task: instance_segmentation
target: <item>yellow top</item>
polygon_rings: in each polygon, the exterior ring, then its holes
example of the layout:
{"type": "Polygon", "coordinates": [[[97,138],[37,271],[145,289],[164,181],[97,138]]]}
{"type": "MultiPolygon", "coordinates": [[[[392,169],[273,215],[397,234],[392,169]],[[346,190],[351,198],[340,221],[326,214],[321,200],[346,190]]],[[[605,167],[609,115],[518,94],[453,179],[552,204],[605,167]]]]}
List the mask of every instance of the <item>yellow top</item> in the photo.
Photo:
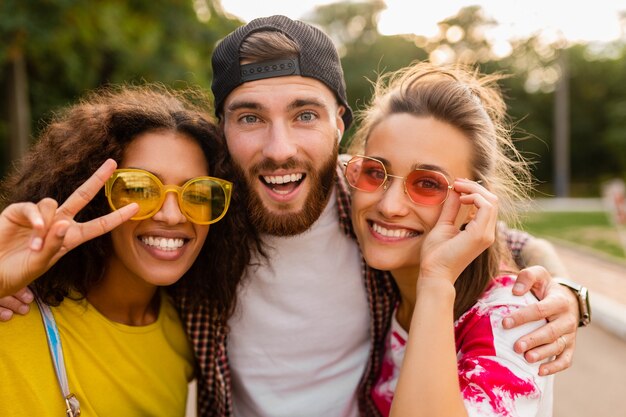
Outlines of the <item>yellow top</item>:
{"type": "MultiPolygon", "coordinates": [[[[75,301],[67,298],[59,306],[52,309],[60,333],[70,390],[80,401],[82,417],[107,416],[184,416],[188,383],[193,375],[193,355],[179,318],[169,298],[162,291],[160,311],[157,321],[147,326],[130,326],[110,321],[85,300],[75,301]]],[[[65,407],[55,374],[40,313],[34,302],[28,315],[15,317],[7,323],[0,323],[0,415],[51,417],[64,416],[65,407]]]]}

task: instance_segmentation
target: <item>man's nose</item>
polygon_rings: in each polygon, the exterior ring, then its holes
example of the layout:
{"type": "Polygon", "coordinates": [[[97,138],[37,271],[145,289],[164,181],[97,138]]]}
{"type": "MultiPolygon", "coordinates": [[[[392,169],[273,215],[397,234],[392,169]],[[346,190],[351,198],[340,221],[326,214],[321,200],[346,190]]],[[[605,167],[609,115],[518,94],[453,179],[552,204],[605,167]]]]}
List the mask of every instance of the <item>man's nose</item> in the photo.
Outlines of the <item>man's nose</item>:
{"type": "Polygon", "coordinates": [[[293,136],[287,127],[281,124],[273,124],[270,128],[268,140],[263,150],[263,154],[266,158],[278,163],[284,162],[294,157],[297,153],[297,145],[293,136]]]}

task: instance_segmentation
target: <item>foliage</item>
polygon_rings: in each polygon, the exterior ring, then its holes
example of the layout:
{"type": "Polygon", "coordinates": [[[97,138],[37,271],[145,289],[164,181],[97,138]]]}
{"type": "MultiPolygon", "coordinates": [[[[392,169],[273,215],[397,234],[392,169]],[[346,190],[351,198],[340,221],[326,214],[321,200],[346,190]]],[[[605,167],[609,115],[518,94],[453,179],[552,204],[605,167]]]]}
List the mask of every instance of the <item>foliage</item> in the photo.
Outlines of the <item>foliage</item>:
{"type": "MultiPolygon", "coordinates": [[[[221,16],[217,7],[202,1],[180,0],[28,0],[4,0],[0,5],[0,38],[4,40],[0,45],[0,81],[3,86],[8,82],[7,76],[13,56],[21,53],[26,59],[31,114],[34,121],[46,120],[52,110],[72,102],[89,90],[111,83],[137,83],[157,81],[176,87],[187,83],[209,87],[211,79],[209,63],[214,44],[224,35],[242,23],[221,16]],[[198,17],[197,8],[204,5],[203,18],[211,17],[203,23],[198,17]]],[[[3,102],[0,106],[3,116],[12,103],[3,102]]],[[[33,122],[34,134],[42,123],[33,122]]],[[[0,126],[0,135],[6,134],[6,126],[0,126]]]]}

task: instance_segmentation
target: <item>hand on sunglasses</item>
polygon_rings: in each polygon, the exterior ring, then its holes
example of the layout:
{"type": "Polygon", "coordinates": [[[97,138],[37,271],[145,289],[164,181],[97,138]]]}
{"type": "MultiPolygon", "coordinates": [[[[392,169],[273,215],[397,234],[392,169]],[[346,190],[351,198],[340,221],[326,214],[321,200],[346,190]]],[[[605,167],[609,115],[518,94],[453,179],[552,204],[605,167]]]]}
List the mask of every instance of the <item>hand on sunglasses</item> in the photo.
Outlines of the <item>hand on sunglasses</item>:
{"type": "Polygon", "coordinates": [[[16,293],[50,268],[67,252],[87,241],[110,231],[135,215],[138,210],[137,204],[130,204],[108,214],[84,223],[74,221],[75,215],[91,201],[114,171],[117,163],[110,159],[102,164],[95,173],[76,190],[59,206],[57,201],[47,197],[36,203],[16,203],[8,206],[0,214],[0,297],[16,293]]]}
{"type": "Polygon", "coordinates": [[[496,234],[496,227],[498,212],[498,204],[497,197],[477,182],[464,179],[456,179],[447,199],[444,203],[441,214],[434,228],[430,231],[421,248],[420,279],[431,277],[439,278],[444,277],[454,283],[464,269],[477,257],[494,242],[496,234]],[[475,212],[461,229],[458,225],[457,216],[464,205],[474,208],[475,212]]]}

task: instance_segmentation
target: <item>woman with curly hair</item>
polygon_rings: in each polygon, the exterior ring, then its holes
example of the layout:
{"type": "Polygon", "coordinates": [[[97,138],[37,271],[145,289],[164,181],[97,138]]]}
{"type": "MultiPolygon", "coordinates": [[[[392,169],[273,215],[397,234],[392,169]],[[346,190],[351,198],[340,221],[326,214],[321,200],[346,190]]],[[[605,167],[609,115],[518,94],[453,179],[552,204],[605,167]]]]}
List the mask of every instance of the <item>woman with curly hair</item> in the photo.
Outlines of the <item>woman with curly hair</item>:
{"type": "MultiPolygon", "coordinates": [[[[189,308],[208,305],[214,319],[225,320],[234,308],[237,285],[250,258],[249,248],[258,243],[242,208],[243,196],[231,192],[234,184],[222,178],[233,178],[223,138],[210,117],[204,96],[197,92],[178,93],[156,85],[137,87],[113,87],[93,92],[81,102],[57,114],[32,149],[3,183],[3,203],[8,205],[0,215],[0,296],[12,294],[29,283],[37,298],[39,307],[0,326],[0,378],[3,382],[0,396],[3,412],[12,415],[55,416],[78,401],[85,415],[184,415],[188,384],[194,372],[193,353],[170,295],[189,308]],[[59,368],[67,372],[68,390],[61,394],[49,348],[42,320],[49,326],[48,311],[57,324],[64,361],[59,368]]],[[[49,345],[51,350],[59,346],[53,332],[49,345]]]]}

